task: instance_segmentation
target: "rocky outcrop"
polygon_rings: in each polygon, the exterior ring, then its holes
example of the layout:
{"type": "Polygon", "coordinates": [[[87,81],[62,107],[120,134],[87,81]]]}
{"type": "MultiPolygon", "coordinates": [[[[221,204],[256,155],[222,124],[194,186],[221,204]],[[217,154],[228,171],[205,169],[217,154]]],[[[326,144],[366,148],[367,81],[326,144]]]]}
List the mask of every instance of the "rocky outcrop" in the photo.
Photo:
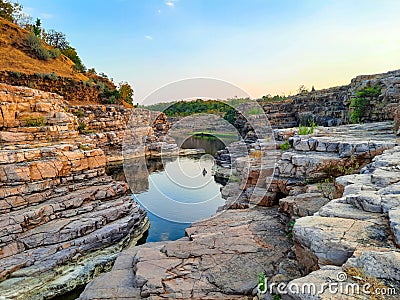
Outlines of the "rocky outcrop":
{"type": "Polygon", "coordinates": [[[148,227],[148,220],[145,213],[128,194],[127,183],[114,181],[105,174],[106,158],[103,150],[83,144],[79,141],[77,117],[67,111],[63,98],[57,95],[21,87],[14,87],[0,84],[1,133],[0,160],[0,295],[9,299],[46,299],[69,291],[86,283],[99,272],[110,268],[118,252],[129,243],[135,244],[148,227]]]}
{"type": "Polygon", "coordinates": [[[133,155],[156,155],[163,148],[170,146],[174,151],[178,151],[177,146],[166,142],[164,138],[170,126],[164,113],[157,112],[144,109],[132,109],[114,105],[92,105],[88,106],[69,106],[68,111],[75,115],[81,131],[80,141],[86,145],[103,149],[105,152],[109,163],[122,163],[122,159],[123,144],[125,141],[127,153],[130,148],[135,148],[141,141],[145,138],[141,153],[137,153],[133,155]],[[126,130],[128,125],[133,128],[132,132],[126,130]]]}
{"type": "Polygon", "coordinates": [[[286,253],[290,251],[291,244],[289,240],[282,237],[283,226],[276,222],[276,209],[265,208],[252,210],[229,210],[211,219],[193,224],[186,232],[188,237],[172,242],[150,243],[125,250],[117,259],[111,272],[101,275],[89,284],[79,299],[137,299],[149,297],[156,299],[252,299],[253,290],[257,284],[258,275],[264,272],[270,275],[281,273],[280,277],[288,279],[298,276],[295,261],[286,259],[286,253]]]}
{"type": "MultiPolygon", "coordinates": [[[[400,289],[398,268],[400,264],[399,239],[399,208],[400,200],[398,192],[400,154],[400,147],[397,146],[374,158],[372,163],[363,168],[360,174],[343,176],[336,179],[336,187],[340,196],[321,208],[315,215],[298,219],[294,227],[294,238],[296,245],[296,255],[299,261],[306,271],[315,271],[308,276],[314,277],[327,268],[332,265],[336,266],[335,272],[347,272],[348,276],[355,275],[380,281],[385,289],[400,289]]],[[[307,299],[306,295],[292,299],[307,299]]],[[[326,299],[321,296],[319,299],[326,299]]]]}
{"type": "MultiPolygon", "coordinates": [[[[392,120],[395,118],[395,112],[399,105],[400,101],[400,70],[395,70],[390,72],[372,75],[362,75],[352,79],[349,85],[342,86],[319,90],[306,91],[289,97],[283,101],[266,102],[261,99],[259,103],[263,108],[273,128],[288,128],[297,126],[300,124],[306,125],[313,121],[318,125],[327,126],[336,126],[350,123],[349,117],[352,111],[351,100],[357,97],[357,92],[366,87],[381,86],[381,94],[368,99],[368,105],[363,113],[361,121],[366,122],[378,122],[392,120]]],[[[244,116],[238,115],[237,120],[235,125],[238,129],[242,136],[246,136],[247,133],[252,130],[244,116]]]]}
{"type": "Polygon", "coordinates": [[[38,74],[27,74],[18,72],[6,71],[2,71],[0,74],[0,82],[15,86],[24,86],[44,91],[58,94],[64,97],[66,101],[86,103],[85,102],[94,103],[102,101],[102,96],[100,88],[98,85],[84,81],[80,81],[76,79],[58,76],[54,73],[44,74],[36,73],[38,74]]]}
{"type": "MultiPolygon", "coordinates": [[[[347,189],[338,180],[336,193],[333,184],[329,183],[329,194],[318,183],[312,184],[307,179],[322,181],[330,175],[320,171],[323,166],[350,168],[356,169],[355,162],[359,163],[358,169],[378,155],[395,145],[390,123],[342,126],[337,128],[320,128],[311,136],[296,136],[296,128],[275,132],[276,136],[291,136],[291,150],[284,152],[276,149],[272,140],[263,139],[248,145],[249,156],[243,157],[239,156],[241,143],[234,144],[218,154],[219,166],[215,172],[228,178],[228,183],[221,191],[223,197],[227,199],[226,204],[214,218],[193,224],[186,230],[187,236],[177,241],[153,243],[125,250],[118,258],[111,272],[100,276],[88,285],[80,299],[101,299],[130,297],[134,299],[149,297],[156,299],[173,298],[229,299],[253,297],[256,293],[257,275],[263,271],[269,283],[288,283],[298,279],[305,270],[305,263],[310,265],[309,271],[318,269],[319,261],[343,263],[342,257],[351,255],[351,248],[361,241],[380,249],[387,247],[388,226],[384,219],[371,212],[365,212],[359,221],[337,219],[324,227],[319,227],[319,219],[330,219],[324,214],[330,214],[336,205],[336,200],[331,200],[339,191],[347,189]],[[280,168],[289,156],[295,160],[300,172],[298,178],[291,179],[293,174],[280,168]],[[310,249],[298,245],[310,245],[309,240],[324,231],[328,232],[326,238],[310,249]],[[301,243],[299,227],[303,221],[304,225],[301,243]],[[291,237],[295,232],[296,249],[291,237]],[[274,160],[278,160],[274,174],[274,160]],[[297,265],[296,256],[302,265],[297,265]],[[365,135],[357,136],[361,131],[365,135]],[[319,216],[313,216],[317,211],[319,216]]],[[[362,200],[350,198],[374,209],[374,195],[362,200]]],[[[320,269],[325,275],[315,274],[323,278],[330,275],[340,267],[330,267],[320,269]]],[[[341,211],[342,218],[352,213],[348,204],[341,211]]],[[[393,212],[392,228],[397,228],[396,216],[393,212]]]]}

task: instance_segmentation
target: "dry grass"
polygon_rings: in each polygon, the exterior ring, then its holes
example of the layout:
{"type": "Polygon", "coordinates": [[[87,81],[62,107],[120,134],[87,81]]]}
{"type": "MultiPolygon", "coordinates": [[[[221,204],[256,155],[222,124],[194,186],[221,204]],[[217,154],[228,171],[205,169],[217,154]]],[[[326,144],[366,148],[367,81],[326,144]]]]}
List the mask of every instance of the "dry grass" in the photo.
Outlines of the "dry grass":
{"type": "Polygon", "coordinates": [[[262,151],[258,150],[254,150],[256,151],[251,152],[249,156],[251,157],[249,158],[256,158],[260,159],[264,156],[263,155],[262,151]]]}
{"type": "MultiPolygon", "coordinates": [[[[12,71],[30,74],[37,73],[55,73],[60,76],[64,77],[73,78],[79,80],[88,80],[88,78],[82,74],[72,72],[72,66],[75,64],[69,59],[62,55],[55,59],[51,59],[47,61],[40,60],[32,57],[23,51],[24,47],[24,40],[29,31],[23,29],[12,23],[0,17],[0,71],[12,71]]],[[[45,46],[49,49],[51,47],[45,46]]]]}
{"type": "Polygon", "coordinates": [[[378,278],[370,277],[366,276],[362,270],[353,267],[346,270],[346,273],[350,276],[360,284],[369,284],[370,286],[369,291],[371,292],[370,297],[371,300],[383,300],[385,299],[384,295],[379,294],[375,294],[374,291],[378,289],[383,290],[387,290],[388,288],[385,284],[377,279],[378,278]]]}

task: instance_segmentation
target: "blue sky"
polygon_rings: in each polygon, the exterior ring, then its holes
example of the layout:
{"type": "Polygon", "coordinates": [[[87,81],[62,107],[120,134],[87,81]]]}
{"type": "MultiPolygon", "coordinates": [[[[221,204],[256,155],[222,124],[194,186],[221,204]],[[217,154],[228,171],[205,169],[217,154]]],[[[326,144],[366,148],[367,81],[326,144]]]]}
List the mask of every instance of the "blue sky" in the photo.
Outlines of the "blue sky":
{"type": "Polygon", "coordinates": [[[97,71],[107,73],[115,82],[128,81],[135,89],[135,101],[139,102],[152,91],[170,82],[190,77],[211,77],[229,81],[246,90],[254,97],[270,94],[294,93],[302,83],[309,88],[313,85],[318,89],[347,83],[356,75],[382,72],[400,68],[400,1],[395,0],[182,0],[36,0],[20,0],[26,11],[35,18],[40,17],[44,28],[65,32],[71,45],[75,47],[87,67],[95,67],[97,71]]]}

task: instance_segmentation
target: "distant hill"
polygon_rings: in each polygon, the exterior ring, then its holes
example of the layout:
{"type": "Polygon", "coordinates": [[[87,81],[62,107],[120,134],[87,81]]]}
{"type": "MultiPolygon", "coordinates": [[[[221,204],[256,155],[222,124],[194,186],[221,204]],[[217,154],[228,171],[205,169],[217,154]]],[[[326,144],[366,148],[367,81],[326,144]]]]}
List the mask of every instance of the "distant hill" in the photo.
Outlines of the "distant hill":
{"type": "MultiPolygon", "coordinates": [[[[32,74],[37,73],[46,74],[54,73],[62,77],[86,81],[90,79],[81,73],[74,72],[72,68],[74,64],[70,59],[63,55],[62,55],[57,58],[46,60],[41,60],[31,55],[29,55],[25,43],[26,38],[29,32],[12,23],[5,19],[0,17],[0,71],[8,71],[19,72],[27,74],[32,74]]],[[[50,46],[44,46],[50,49],[50,46]]]]}

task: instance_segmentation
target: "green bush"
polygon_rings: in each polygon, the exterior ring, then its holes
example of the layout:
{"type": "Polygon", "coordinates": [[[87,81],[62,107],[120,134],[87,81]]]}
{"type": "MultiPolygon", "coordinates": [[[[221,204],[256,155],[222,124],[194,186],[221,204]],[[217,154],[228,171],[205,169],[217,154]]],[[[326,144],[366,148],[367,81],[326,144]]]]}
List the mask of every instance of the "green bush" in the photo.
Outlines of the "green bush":
{"type": "MultiPolygon", "coordinates": [[[[85,116],[85,112],[81,109],[77,109],[79,110],[73,112],[74,115],[79,118],[83,118],[85,116]]],[[[80,123],[83,124],[85,123],[80,123]]]]}
{"type": "Polygon", "coordinates": [[[351,99],[350,106],[350,107],[354,109],[351,111],[349,119],[350,123],[360,123],[365,115],[368,106],[369,106],[371,98],[378,97],[381,93],[381,87],[380,85],[376,85],[371,87],[366,87],[356,93],[356,98],[351,99]]]}
{"type": "Polygon", "coordinates": [[[86,72],[86,68],[82,62],[75,48],[71,47],[69,47],[67,48],[62,50],[61,53],[70,59],[75,65],[73,66],[73,70],[77,72],[86,72]]]}
{"type": "Polygon", "coordinates": [[[86,144],[80,144],[79,147],[79,149],[85,151],[93,149],[88,145],[86,144]]]}
{"type": "Polygon", "coordinates": [[[287,235],[286,236],[291,239],[293,238],[293,230],[295,223],[295,221],[293,220],[289,222],[287,235]]]}
{"type": "Polygon", "coordinates": [[[299,133],[297,134],[301,135],[305,135],[312,134],[314,131],[316,127],[316,125],[313,121],[311,124],[311,127],[305,126],[299,126],[299,133]]]}
{"type": "Polygon", "coordinates": [[[31,127],[38,127],[45,126],[46,122],[46,120],[45,118],[41,116],[40,117],[36,117],[30,116],[32,117],[29,117],[24,120],[26,125],[26,126],[31,127]]]}
{"type": "Polygon", "coordinates": [[[283,150],[287,150],[291,148],[291,147],[288,140],[287,140],[282,144],[280,145],[280,149],[283,150]]]}
{"type": "Polygon", "coordinates": [[[47,50],[44,45],[40,37],[35,35],[34,33],[28,33],[25,42],[26,45],[30,50],[38,59],[43,60],[47,60],[56,58],[60,56],[61,54],[60,50],[56,49],[53,49],[47,50]]]}
{"type": "Polygon", "coordinates": [[[54,59],[60,57],[61,55],[61,51],[59,49],[55,48],[49,50],[48,49],[50,58],[54,59]]]}
{"type": "Polygon", "coordinates": [[[334,196],[335,186],[334,188],[333,178],[325,178],[323,181],[319,182],[317,186],[319,191],[323,194],[323,196],[331,200],[332,200],[334,196]]]}
{"type": "Polygon", "coordinates": [[[81,122],[80,124],[79,122],[78,129],[79,132],[83,132],[86,128],[86,124],[81,122]]]}
{"type": "Polygon", "coordinates": [[[36,76],[42,79],[58,80],[56,79],[58,79],[58,75],[53,72],[54,73],[35,73],[36,76]]]}
{"type": "Polygon", "coordinates": [[[250,109],[247,112],[248,115],[258,115],[264,113],[264,111],[259,107],[254,107],[250,109]]]}

